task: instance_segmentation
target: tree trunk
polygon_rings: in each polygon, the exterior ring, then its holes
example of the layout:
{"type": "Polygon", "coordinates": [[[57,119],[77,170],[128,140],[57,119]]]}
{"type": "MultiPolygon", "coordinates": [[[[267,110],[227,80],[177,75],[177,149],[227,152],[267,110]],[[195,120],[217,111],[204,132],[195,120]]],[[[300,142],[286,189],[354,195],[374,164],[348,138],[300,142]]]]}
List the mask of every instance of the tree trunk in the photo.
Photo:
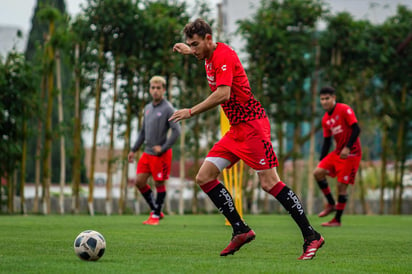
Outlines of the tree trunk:
{"type": "MultiPolygon", "coordinates": [[[[128,99],[128,103],[126,107],[126,129],[124,137],[124,146],[122,156],[122,162],[121,160],[122,169],[120,187],[119,209],[119,214],[121,214],[125,211],[126,207],[127,190],[128,172],[128,167],[129,165],[127,160],[127,156],[130,148],[131,126],[132,114],[132,110],[131,105],[133,101],[133,98],[131,94],[129,94],[128,99]]],[[[129,77],[128,81],[128,85],[132,91],[133,82],[133,78],[129,77]]]]}
{"type": "Polygon", "coordinates": [[[384,214],[385,201],[384,200],[384,193],[386,185],[386,169],[387,161],[388,141],[388,125],[387,127],[385,120],[384,123],[382,133],[383,134],[382,139],[382,145],[381,166],[381,176],[380,193],[380,197],[379,202],[380,200],[379,209],[379,214],[384,214]]]}
{"type": "Polygon", "coordinates": [[[395,177],[395,181],[393,201],[393,214],[401,214],[402,210],[403,183],[403,177],[406,157],[406,153],[407,149],[405,146],[405,139],[406,135],[405,128],[406,124],[405,117],[403,114],[405,112],[406,102],[407,87],[405,83],[402,89],[401,99],[400,114],[399,129],[398,134],[396,154],[396,171],[395,169],[396,174],[399,173],[399,181],[397,176],[395,177]],[[400,167],[398,166],[398,162],[400,163],[400,167]],[[396,189],[397,191],[397,197],[396,194],[396,189]]]}
{"type": "MultiPolygon", "coordinates": [[[[315,158],[315,136],[316,132],[313,130],[311,130],[310,135],[310,143],[308,163],[308,171],[307,176],[308,180],[307,201],[306,208],[308,215],[313,214],[314,204],[315,198],[314,200],[315,194],[315,184],[314,180],[313,171],[315,168],[314,160],[315,158]]],[[[315,69],[313,76],[311,80],[311,115],[309,123],[310,123],[310,129],[315,129],[315,119],[317,102],[318,98],[317,94],[318,84],[319,65],[320,53],[320,48],[316,39],[315,44],[316,42],[315,69]]]]}
{"type": "MultiPolygon", "coordinates": [[[[94,207],[93,203],[94,199],[94,177],[95,163],[97,143],[97,133],[99,126],[100,107],[101,101],[101,92],[103,83],[103,79],[104,75],[103,69],[99,64],[98,73],[98,77],[96,82],[95,95],[95,110],[94,119],[93,138],[91,154],[91,160],[89,174],[89,187],[88,204],[89,214],[94,217],[94,207]]],[[[103,59],[103,42],[104,44],[103,36],[100,37],[99,52],[99,59],[101,63],[103,59]]]]}
{"type": "MultiPolygon", "coordinates": [[[[51,174],[52,152],[51,154],[53,136],[52,135],[52,117],[54,94],[54,72],[53,68],[54,64],[54,50],[51,44],[46,45],[47,51],[47,56],[46,60],[47,64],[47,107],[45,129],[45,144],[44,148],[43,169],[43,184],[42,195],[43,199],[42,203],[43,209],[43,214],[49,214],[51,209],[50,206],[50,196],[51,174]]],[[[54,33],[54,21],[52,20],[49,24],[49,42],[54,33]]]]}
{"type": "Polygon", "coordinates": [[[14,213],[14,174],[7,174],[7,186],[8,192],[7,194],[8,198],[7,202],[8,200],[7,206],[9,215],[14,213]]]}
{"type": "MultiPolygon", "coordinates": [[[[60,189],[59,200],[60,214],[64,214],[64,190],[66,178],[65,179],[66,170],[66,166],[65,159],[66,161],[65,144],[65,139],[64,134],[60,133],[60,153],[61,151],[60,158],[60,189]]],[[[58,49],[56,52],[56,83],[58,91],[58,116],[60,128],[63,124],[63,101],[61,77],[61,63],[60,52],[58,49]]]]}
{"type": "Polygon", "coordinates": [[[118,57],[116,57],[115,60],[114,72],[113,89],[113,96],[111,116],[110,125],[110,143],[108,152],[107,165],[107,172],[106,195],[106,214],[111,216],[112,210],[112,165],[113,161],[114,139],[114,130],[115,114],[117,98],[117,85],[118,73],[117,75],[118,67],[118,57]]]}
{"type": "MultiPolygon", "coordinates": [[[[20,198],[21,198],[20,202],[21,206],[21,213],[26,216],[27,212],[25,201],[25,193],[24,195],[25,187],[26,168],[27,148],[27,120],[25,119],[22,126],[23,128],[23,133],[22,154],[21,174],[20,183],[20,198]]],[[[23,116],[27,117],[27,109],[24,105],[23,110],[25,115],[23,116]]]]}
{"type": "Polygon", "coordinates": [[[186,125],[186,120],[181,121],[181,126],[180,147],[180,173],[179,202],[179,209],[178,211],[180,215],[184,215],[184,196],[183,196],[185,185],[185,178],[186,176],[185,171],[186,171],[185,164],[186,160],[185,153],[185,145],[186,125]]]}
{"type": "MultiPolygon", "coordinates": [[[[200,140],[199,132],[200,134],[199,124],[198,119],[199,121],[199,116],[195,116],[196,121],[197,120],[193,131],[196,142],[195,144],[194,159],[194,171],[195,173],[199,170],[200,166],[199,162],[200,154],[199,144],[200,140]]],[[[198,191],[199,191],[198,187],[196,183],[194,183],[193,186],[193,193],[191,209],[192,209],[192,213],[194,214],[198,213],[199,209],[198,208],[198,191]]],[[[199,88],[197,88],[198,90],[199,92],[199,88]]]]}
{"type": "Polygon", "coordinates": [[[72,187],[72,212],[76,214],[80,213],[80,182],[81,178],[80,174],[81,166],[81,135],[80,100],[80,82],[81,74],[80,76],[79,57],[79,44],[76,44],[75,49],[75,103],[74,124],[73,145],[74,143],[73,152],[73,180],[72,187]]]}

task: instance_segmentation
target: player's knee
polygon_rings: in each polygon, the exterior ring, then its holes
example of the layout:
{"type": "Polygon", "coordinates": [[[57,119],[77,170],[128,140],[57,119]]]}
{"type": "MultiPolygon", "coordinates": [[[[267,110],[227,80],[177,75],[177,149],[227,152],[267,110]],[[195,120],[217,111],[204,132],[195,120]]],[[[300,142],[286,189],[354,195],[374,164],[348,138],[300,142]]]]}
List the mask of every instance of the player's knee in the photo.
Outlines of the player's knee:
{"type": "Polygon", "coordinates": [[[315,179],[319,180],[323,179],[325,175],[324,174],[323,170],[318,168],[316,168],[313,172],[313,177],[314,175],[315,179]]]}
{"type": "Polygon", "coordinates": [[[207,179],[206,176],[202,175],[204,174],[198,173],[195,178],[195,182],[199,185],[201,185],[207,183],[207,179]]]}

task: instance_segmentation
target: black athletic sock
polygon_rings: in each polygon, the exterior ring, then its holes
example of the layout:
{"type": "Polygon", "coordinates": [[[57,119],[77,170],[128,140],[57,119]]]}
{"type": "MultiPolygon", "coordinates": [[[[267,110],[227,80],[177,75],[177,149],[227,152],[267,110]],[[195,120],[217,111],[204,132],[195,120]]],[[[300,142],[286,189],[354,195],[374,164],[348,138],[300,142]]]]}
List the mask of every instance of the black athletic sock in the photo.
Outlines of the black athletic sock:
{"type": "Polygon", "coordinates": [[[335,201],[331,192],[330,188],[326,179],[319,181],[317,181],[318,185],[323,193],[327,200],[330,205],[335,205],[335,201]]]}
{"type": "Polygon", "coordinates": [[[213,181],[201,186],[201,187],[209,197],[218,209],[227,219],[231,225],[233,229],[233,234],[247,233],[245,232],[251,231],[247,224],[244,223],[235,207],[235,205],[231,195],[228,191],[223,184],[213,181]],[[217,184],[213,188],[209,189],[207,185],[214,186],[212,185],[217,184]]]}
{"type": "Polygon", "coordinates": [[[153,211],[157,208],[156,207],[154,202],[153,193],[149,185],[147,183],[144,187],[140,188],[138,188],[144,198],[152,211],[153,211]]]}
{"type": "Polygon", "coordinates": [[[338,198],[338,202],[336,206],[336,210],[335,219],[339,222],[341,222],[341,218],[347,202],[347,195],[339,195],[338,198]]]}
{"type": "Polygon", "coordinates": [[[310,236],[314,235],[315,232],[313,228],[310,224],[306,216],[302,205],[299,199],[294,192],[290,189],[282,182],[278,182],[269,192],[279,201],[292,217],[299,227],[301,231],[303,236],[305,239],[310,236]]]}
{"type": "Polygon", "coordinates": [[[156,208],[154,212],[155,215],[160,216],[164,202],[166,195],[166,189],[163,185],[162,187],[158,187],[156,188],[157,192],[156,203],[156,208]]]}

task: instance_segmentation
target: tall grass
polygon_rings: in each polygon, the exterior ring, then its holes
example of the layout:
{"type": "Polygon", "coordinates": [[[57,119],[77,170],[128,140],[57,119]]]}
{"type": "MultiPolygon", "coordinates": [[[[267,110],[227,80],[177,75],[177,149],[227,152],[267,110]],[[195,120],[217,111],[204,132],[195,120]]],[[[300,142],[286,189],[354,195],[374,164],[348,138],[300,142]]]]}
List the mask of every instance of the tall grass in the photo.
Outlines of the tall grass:
{"type": "Polygon", "coordinates": [[[246,215],[245,219],[257,234],[256,240],[246,245],[233,256],[220,257],[219,253],[229,242],[231,235],[231,228],[225,225],[222,215],[200,215],[166,216],[157,227],[142,225],[147,216],[57,216],[4,216],[0,217],[0,273],[7,273],[241,273],[407,273],[412,271],[412,262],[410,252],[412,245],[412,216],[344,216],[342,228],[321,228],[320,223],[325,220],[310,216],[313,226],[324,235],[326,242],[312,261],[297,261],[302,251],[302,239],[298,229],[290,217],[286,215],[246,215]],[[78,233],[87,229],[93,229],[103,233],[107,242],[107,249],[103,257],[97,262],[85,262],[77,258],[73,249],[73,242],[78,233]]]}

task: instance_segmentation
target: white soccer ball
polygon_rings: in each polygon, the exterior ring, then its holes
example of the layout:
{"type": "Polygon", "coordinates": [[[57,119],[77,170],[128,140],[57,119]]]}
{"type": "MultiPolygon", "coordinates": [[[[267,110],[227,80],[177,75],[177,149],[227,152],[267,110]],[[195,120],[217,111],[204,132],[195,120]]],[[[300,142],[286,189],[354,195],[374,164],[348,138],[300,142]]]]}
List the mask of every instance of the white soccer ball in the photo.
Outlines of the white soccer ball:
{"type": "Polygon", "coordinates": [[[76,238],[74,242],[74,250],[76,254],[80,259],[88,261],[96,261],[101,258],[104,254],[106,246],[106,242],[102,234],[96,231],[92,230],[87,230],[80,233],[76,238]]]}

